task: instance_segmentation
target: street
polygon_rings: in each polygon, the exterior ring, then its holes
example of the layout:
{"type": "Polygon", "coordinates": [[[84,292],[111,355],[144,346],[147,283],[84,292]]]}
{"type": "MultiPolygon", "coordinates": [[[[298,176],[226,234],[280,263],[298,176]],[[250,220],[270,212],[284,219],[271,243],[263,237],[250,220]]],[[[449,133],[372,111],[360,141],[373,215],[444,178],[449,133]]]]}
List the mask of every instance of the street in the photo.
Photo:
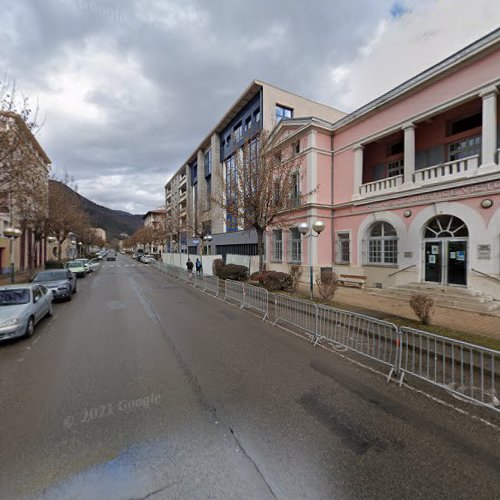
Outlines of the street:
{"type": "Polygon", "coordinates": [[[0,344],[0,498],[84,499],[187,498],[327,498],[495,498],[500,490],[500,430],[394,383],[387,384],[385,378],[336,354],[317,347],[248,313],[172,279],[121,254],[115,262],[103,262],[100,270],[78,281],[78,292],[72,301],[54,305],[54,318],[41,321],[32,338],[0,344]]]}

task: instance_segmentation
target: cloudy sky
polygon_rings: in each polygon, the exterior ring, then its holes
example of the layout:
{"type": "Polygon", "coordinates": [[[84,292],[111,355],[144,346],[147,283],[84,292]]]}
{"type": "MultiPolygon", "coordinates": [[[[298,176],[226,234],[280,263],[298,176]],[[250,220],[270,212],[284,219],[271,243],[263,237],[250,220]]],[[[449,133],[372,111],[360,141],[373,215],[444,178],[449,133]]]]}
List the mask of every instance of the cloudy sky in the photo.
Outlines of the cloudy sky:
{"type": "Polygon", "coordinates": [[[82,195],[110,207],[140,214],[163,203],[163,185],[251,81],[256,78],[349,112],[494,29],[500,26],[499,0],[312,0],[305,2],[294,0],[27,0],[0,0],[0,73],[16,80],[17,87],[39,104],[45,121],[38,138],[53,162],[53,171],[59,176],[67,170],[75,179],[82,195]]]}

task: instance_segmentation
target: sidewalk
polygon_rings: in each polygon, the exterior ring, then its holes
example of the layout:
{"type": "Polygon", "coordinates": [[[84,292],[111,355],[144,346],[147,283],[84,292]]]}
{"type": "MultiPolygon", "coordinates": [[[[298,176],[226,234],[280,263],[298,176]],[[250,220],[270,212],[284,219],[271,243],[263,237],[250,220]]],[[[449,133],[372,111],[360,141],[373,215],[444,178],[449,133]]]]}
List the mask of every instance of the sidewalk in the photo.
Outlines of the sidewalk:
{"type": "MultiPolygon", "coordinates": [[[[485,315],[478,313],[468,312],[436,306],[434,314],[432,318],[432,324],[479,335],[484,335],[495,338],[500,340],[500,317],[485,315]]],[[[366,289],[359,289],[351,287],[338,287],[334,298],[334,302],[368,309],[381,312],[380,318],[390,316],[398,316],[415,320],[417,319],[413,311],[406,300],[400,300],[370,295],[366,289]]]]}
{"type": "MultiPolygon", "coordinates": [[[[22,272],[17,272],[16,270],[15,277],[15,283],[27,283],[30,279],[30,269],[22,272]]],[[[0,286],[8,285],[11,284],[11,279],[10,274],[5,274],[0,276],[0,286]]],[[[41,268],[31,271],[33,276],[39,271],[43,270],[43,268],[41,268]]]]}

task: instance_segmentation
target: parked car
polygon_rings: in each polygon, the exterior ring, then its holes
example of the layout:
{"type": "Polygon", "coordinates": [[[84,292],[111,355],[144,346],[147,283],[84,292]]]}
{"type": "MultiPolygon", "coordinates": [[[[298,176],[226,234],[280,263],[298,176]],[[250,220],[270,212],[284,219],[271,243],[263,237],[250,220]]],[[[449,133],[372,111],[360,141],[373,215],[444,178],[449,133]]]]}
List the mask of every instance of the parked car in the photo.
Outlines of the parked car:
{"type": "Polygon", "coordinates": [[[88,264],[90,272],[94,272],[99,270],[100,268],[101,263],[99,259],[97,258],[93,258],[95,259],[91,259],[88,264]]]}
{"type": "Polygon", "coordinates": [[[36,274],[32,282],[42,284],[53,293],[53,300],[71,300],[73,294],[77,292],[77,279],[74,273],[73,273],[68,269],[54,269],[42,271],[36,274]]]}
{"type": "Polygon", "coordinates": [[[76,260],[72,261],[68,261],[65,265],[65,268],[70,270],[72,272],[78,277],[84,277],[87,275],[88,271],[88,267],[85,266],[83,262],[76,260]]]}
{"type": "Polygon", "coordinates": [[[53,312],[53,307],[52,303],[53,297],[52,293],[44,286],[37,284],[29,283],[31,284],[17,284],[4,286],[0,287],[0,340],[4,340],[24,336],[29,337],[33,335],[35,326],[40,320],[46,316],[52,316],[53,312]]]}
{"type": "Polygon", "coordinates": [[[155,257],[151,255],[146,255],[148,256],[143,257],[142,262],[146,264],[150,264],[156,262],[156,258],[155,257]]]}
{"type": "Polygon", "coordinates": [[[85,258],[77,258],[79,259],[74,259],[74,261],[81,262],[84,266],[86,270],[87,274],[91,272],[90,265],[90,260],[85,258]]]}

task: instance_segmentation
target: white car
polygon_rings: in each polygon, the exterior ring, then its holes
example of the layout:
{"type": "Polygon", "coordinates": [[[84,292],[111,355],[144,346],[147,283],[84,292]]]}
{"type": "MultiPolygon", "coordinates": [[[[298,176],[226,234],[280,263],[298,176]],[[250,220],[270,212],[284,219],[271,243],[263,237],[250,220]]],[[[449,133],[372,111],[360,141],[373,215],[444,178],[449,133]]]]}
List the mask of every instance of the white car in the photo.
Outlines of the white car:
{"type": "Polygon", "coordinates": [[[0,340],[10,339],[23,336],[30,337],[33,335],[35,326],[42,318],[52,316],[53,312],[53,304],[52,306],[53,294],[46,287],[38,284],[14,284],[0,287],[0,340]]]}
{"type": "Polygon", "coordinates": [[[100,262],[99,258],[95,258],[91,260],[90,259],[89,264],[90,272],[98,271],[100,268],[101,263],[100,262]]]}

